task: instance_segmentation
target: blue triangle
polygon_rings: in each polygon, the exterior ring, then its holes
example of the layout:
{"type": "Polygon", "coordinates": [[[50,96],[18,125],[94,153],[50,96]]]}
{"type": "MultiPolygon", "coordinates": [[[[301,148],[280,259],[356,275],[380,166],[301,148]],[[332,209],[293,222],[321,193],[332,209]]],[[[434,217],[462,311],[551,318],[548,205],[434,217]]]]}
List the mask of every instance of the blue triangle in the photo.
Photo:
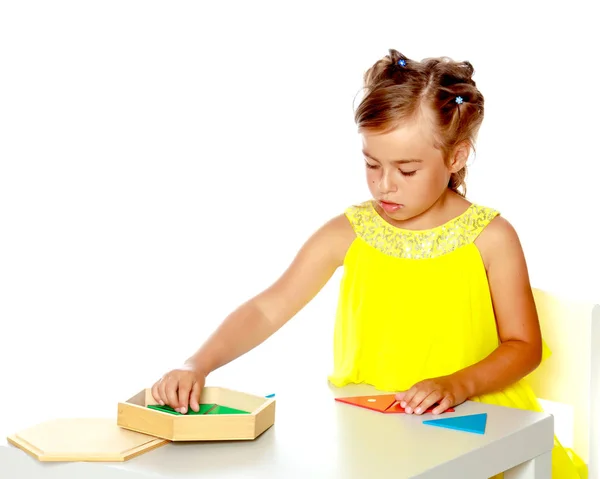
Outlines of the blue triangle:
{"type": "Polygon", "coordinates": [[[486,413],[472,415],[432,420],[423,421],[423,424],[450,429],[460,430],[477,434],[484,434],[485,432],[487,420],[487,413],[486,413]]]}

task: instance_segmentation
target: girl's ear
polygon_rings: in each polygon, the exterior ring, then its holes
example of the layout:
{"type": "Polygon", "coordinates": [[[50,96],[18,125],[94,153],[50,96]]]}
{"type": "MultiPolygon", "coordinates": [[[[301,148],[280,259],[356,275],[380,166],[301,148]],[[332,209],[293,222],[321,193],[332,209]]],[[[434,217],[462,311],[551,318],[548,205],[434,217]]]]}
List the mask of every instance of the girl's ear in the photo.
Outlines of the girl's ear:
{"type": "Polygon", "coordinates": [[[455,173],[461,170],[465,167],[469,157],[470,151],[470,144],[467,140],[458,145],[454,150],[450,160],[449,168],[451,173],[455,173]]]}

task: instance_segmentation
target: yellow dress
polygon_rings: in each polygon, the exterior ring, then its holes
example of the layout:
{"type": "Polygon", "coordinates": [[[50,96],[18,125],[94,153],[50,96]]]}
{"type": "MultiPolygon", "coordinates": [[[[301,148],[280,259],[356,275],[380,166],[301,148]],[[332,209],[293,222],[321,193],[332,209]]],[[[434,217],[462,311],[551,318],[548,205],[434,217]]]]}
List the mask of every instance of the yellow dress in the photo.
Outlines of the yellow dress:
{"type": "MultiPolygon", "coordinates": [[[[474,240],[499,212],[473,203],[463,214],[433,229],[413,231],[395,227],[380,216],[371,201],[348,208],[345,213],[357,234],[345,257],[334,334],[334,362],[329,381],[338,388],[348,384],[369,384],[382,391],[400,391],[408,389],[421,380],[450,374],[482,360],[498,347],[499,341],[485,267],[474,240]]],[[[523,379],[502,391],[469,399],[492,404],[538,411],[543,411],[527,381],[523,379]]],[[[582,479],[588,476],[584,467],[573,464],[580,461],[576,456],[571,457],[556,439],[553,454],[553,479],[582,479]]]]}

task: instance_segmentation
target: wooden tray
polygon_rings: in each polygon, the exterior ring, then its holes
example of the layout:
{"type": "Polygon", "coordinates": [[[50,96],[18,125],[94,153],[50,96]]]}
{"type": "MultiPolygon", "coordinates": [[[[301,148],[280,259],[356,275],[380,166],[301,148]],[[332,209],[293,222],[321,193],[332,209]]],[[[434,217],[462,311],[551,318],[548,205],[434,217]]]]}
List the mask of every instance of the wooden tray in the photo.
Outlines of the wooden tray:
{"type": "Polygon", "coordinates": [[[17,433],[7,438],[8,442],[21,449],[41,461],[121,462],[166,444],[168,441],[140,433],[127,430],[120,428],[114,419],[96,418],[70,418],[52,420],[34,426],[17,433]]]}
{"type": "Polygon", "coordinates": [[[275,414],[275,399],[257,396],[221,387],[204,387],[200,401],[204,406],[201,414],[189,413],[185,415],[163,411],[147,406],[157,406],[150,389],[143,390],[128,400],[118,404],[117,424],[122,428],[173,441],[254,440],[274,424],[275,414]]]}

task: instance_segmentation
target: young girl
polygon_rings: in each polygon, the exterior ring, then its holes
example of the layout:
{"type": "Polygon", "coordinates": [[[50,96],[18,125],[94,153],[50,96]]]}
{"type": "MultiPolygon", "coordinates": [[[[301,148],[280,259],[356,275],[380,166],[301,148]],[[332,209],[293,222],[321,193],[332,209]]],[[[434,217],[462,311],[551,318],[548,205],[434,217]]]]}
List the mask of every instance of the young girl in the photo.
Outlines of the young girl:
{"type": "MultiPolygon", "coordinates": [[[[496,210],[468,202],[464,190],[467,162],[484,116],[484,99],[472,78],[472,64],[441,58],[414,61],[391,49],[365,73],[365,95],[354,115],[362,141],[368,187],[373,198],[352,207],[326,223],[307,240],[288,269],[270,287],[232,312],[199,350],[181,368],[168,372],[152,388],[155,399],[184,413],[199,408],[199,397],[208,374],[251,350],[277,331],[316,295],[340,266],[344,268],[334,332],[334,367],[329,381],[336,386],[365,382],[381,390],[395,391],[407,413],[421,414],[433,404],[435,415],[468,399],[517,408],[542,410],[524,378],[542,361],[543,344],[524,255],[515,230],[496,210]]],[[[581,477],[566,451],[556,442],[553,457],[553,479],[577,479],[581,477]]]]}

